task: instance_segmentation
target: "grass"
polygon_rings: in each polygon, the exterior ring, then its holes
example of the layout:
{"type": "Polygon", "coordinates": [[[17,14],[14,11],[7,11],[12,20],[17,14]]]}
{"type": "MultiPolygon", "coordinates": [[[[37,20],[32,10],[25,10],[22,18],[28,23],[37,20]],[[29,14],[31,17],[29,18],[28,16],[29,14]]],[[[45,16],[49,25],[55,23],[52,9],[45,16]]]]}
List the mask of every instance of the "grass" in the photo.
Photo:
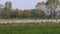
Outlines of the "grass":
{"type": "Polygon", "coordinates": [[[10,24],[1,24],[0,27],[0,34],[60,34],[60,24],[50,25],[45,25],[33,24],[27,24],[23,25],[22,23],[22,25],[14,26],[10,24]]]}

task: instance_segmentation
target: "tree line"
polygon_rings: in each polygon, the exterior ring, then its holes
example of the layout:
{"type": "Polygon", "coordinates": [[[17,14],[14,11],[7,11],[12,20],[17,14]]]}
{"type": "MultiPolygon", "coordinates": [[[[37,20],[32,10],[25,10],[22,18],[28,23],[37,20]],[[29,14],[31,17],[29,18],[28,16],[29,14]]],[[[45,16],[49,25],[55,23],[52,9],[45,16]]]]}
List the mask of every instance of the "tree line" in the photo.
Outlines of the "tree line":
{"type": "MultiPolygon", "coordinates": [[[[60,4],[59,0],[58,1],[56,0],[47,0],[47,2],[43,4],[46,5],[46,8],[49,9],[50,13],[50,15],[45,15],[47,14],[43,11],[45,10],[37,9],[28,9],[24,10],[16,9],[12,9],[12,3],[11,2],[7,2],[6,1],[5,6],[2,10],[2,12],[0,8],[0,18],[38,18],[42,19],[49,18],[55,18],[56,16],[56,14],[58,17],[60,14],[58,16],[56,12],[57,5],[58,6],[60,6],[60,4]]],[[[59,17],[59,18],[60,18],[60,17],[59,17]]]]}
{"type": "Polygon", "coordinates": [[[28,10],[27,8],[27,10],[23,10],[15,9],[15,10],[8,8],[4,8],[3,11],[0,12],[0,18],[45,18],[45,14],[43,10],[37,9],[32,9],[28,10]]]}

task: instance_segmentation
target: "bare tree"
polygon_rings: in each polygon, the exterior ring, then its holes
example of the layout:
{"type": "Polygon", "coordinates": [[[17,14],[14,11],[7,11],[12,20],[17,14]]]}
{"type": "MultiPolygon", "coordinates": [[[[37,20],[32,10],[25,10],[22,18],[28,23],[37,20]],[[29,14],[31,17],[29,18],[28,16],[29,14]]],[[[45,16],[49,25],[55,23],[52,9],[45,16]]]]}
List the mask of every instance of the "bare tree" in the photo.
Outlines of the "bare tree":
{"type": "Polygon", "coordinates": [[[54,17],[54,13],[57,7],[57,4],[58,6],[60,2],[58,1],[60,0],[48,0],[46,3],[46,4],[50,10],[51,12],[51,16],[53,20],[54,17]]]}

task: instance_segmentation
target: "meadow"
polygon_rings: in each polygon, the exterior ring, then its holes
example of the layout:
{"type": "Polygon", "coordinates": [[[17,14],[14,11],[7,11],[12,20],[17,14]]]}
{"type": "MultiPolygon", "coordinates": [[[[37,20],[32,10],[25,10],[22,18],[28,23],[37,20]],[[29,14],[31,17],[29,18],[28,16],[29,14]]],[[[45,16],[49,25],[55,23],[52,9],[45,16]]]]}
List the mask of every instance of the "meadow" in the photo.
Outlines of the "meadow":
{"type": "Polygon", "coordinates": [[[42,24],[36,23],[27,23],[23,24],[22,23],[18,24],[0,24],[0,34],[60,34],[60,24],[45,24],[45,25],[41,23],[42,24]]]}

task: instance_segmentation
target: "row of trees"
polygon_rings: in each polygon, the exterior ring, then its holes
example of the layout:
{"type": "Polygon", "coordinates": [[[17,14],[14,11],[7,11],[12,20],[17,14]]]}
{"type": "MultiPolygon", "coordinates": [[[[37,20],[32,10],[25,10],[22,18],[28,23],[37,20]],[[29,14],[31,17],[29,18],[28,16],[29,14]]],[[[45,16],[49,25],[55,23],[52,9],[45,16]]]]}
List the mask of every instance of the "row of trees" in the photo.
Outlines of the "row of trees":
{"type": "Polygon", "coordinates": [[[48,7],[46,8],[50,9],[50,11],[51,15],[47,15],[49,16],[45,15],[45,12],[43,10],[37,9],[32,9],[28,10],[27,8],[27,10],[23,10],[15,9],[16,10],[11,9],[12,5],[10,2],[6,2],[5,6],[1,12],[0,10],[0,18],[54,18],[56,13],[55,11],[58,5],[60,5],[60,4],[59,0],[47,0],[46,4],[45,2],[44,4],[48,7]]]}
{"type": "Polygon", "coordinates": [[[15,9],[15,10],[7,8],[4,8],[4,11],[1,12],[1,14],[0,18],[44,18],[45,14],[44,11],[43,11],[39,9],[35,9],[27,10],[23,10],[15,9]]]}
{"type": "Polygon", "coordinates": [[[0,18],[44,18],[45,14],[43,10],[37,9],[31,9],[27,10],[29,9],[25,10],[15,9],[16,10],[12,9],[12,4],[9,0],[9,2],[6,2],[4,8],[2,8],[0,7],[1,8],[0,11],[0,18]]]}

